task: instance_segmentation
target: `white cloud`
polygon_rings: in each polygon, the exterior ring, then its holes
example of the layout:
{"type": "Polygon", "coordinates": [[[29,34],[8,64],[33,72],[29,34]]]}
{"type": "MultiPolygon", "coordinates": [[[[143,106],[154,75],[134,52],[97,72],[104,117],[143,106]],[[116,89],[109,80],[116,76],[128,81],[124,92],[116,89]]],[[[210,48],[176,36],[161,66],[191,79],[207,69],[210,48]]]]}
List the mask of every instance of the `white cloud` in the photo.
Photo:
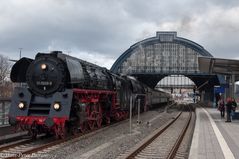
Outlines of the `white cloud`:
{"type": "Polygon", "coordinates": [[[124,0],[120,1],[116,0],[100,0],[96,2],[92,0],[87,1],[81,0],[44,0],[40,1],[30,0],[10,0],[6,1],[0,1],[0,53],[4,54],[10,57],[18,58],[19,52],[19,47],[23,47],[23,55],[33,57],[38,52],[46,52],[54,50],[71,51],[72,55],[85,57],[85,60],[89,60],[104,65],[104,59],[111,63],[132,45],[136,42],[155,35],[155,31],[178,31],[178,36],[187,38],[198,43],[216,57],[224,57],[233,58],[238,57],[239,36],[239,2],[235,0],[226,1],[222,0],[196,1],[189,0],[163,1],[153,0],[149,2],[144,0],[124,0]],[[94,61],[93,55],[98,57],[98,61],[94,61]]]}

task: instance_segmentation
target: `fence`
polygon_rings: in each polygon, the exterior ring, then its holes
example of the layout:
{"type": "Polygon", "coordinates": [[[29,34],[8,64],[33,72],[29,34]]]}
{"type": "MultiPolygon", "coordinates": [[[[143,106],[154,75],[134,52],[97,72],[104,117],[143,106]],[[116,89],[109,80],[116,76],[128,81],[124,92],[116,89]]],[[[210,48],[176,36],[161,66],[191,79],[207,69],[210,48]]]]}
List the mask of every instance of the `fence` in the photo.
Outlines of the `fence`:
{"type": "Polygon", "coordinates": [[[10,102],[11,102],[10,98],[0,98],[0,126],[8,125],[9,124],[8,121],[8,115],[10,106],[10,102]]]}

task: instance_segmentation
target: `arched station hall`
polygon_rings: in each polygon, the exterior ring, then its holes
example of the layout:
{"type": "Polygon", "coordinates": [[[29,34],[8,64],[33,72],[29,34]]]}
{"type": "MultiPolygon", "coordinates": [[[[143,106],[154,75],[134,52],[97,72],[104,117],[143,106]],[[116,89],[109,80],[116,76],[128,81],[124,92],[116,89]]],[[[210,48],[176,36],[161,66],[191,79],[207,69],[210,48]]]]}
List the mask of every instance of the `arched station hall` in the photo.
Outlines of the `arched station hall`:
{"type": "Polygon", "coordinates": [[[183,75],[191,79],[195,84],[197,90],[201,93],[201,98],[204,102],[213,101],[214,95],[214,85],[226,85],[225,81],[224,76],[218,75],[211,75],[208,73],[204,73],[199,71],[198,58],[199,56],[210,57],[214,57],[200,45],[190,40],[181,37],[177,37],[177,32],[156,32],[156,35],[157,36],[145,39],[134,44],[128,49],[116,60],[111,69],[115,73],[126,74],[134,76],[139,80],[152,88],[154,88],[160,80],[167,76],[174,75],[183,75]]]}

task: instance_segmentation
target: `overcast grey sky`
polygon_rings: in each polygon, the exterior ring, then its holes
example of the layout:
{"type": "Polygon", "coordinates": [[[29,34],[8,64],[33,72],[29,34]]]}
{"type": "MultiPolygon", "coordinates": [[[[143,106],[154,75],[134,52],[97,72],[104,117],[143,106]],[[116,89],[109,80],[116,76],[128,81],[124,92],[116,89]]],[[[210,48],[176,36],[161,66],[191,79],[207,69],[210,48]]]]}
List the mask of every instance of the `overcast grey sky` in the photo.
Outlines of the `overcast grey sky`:
{"type": "Polygon", "coordinates": [[[239,0],[209,0],[205,1],[193,0],[176,0],[172,1],[152,0],[39,0],[0,0],[0,53],[14,59],[19,58],[19,48],[23,48],[22,55],[33,57],[38,52],[48,52],[54,50],[61,50],[73,56],[110,68],[114,61],[127,49],[136,42],[155,35],[157,31],[177,31],[179,37],[184,37],[196,42],[201,45],[215,57],[239,58],[239,0]]]}

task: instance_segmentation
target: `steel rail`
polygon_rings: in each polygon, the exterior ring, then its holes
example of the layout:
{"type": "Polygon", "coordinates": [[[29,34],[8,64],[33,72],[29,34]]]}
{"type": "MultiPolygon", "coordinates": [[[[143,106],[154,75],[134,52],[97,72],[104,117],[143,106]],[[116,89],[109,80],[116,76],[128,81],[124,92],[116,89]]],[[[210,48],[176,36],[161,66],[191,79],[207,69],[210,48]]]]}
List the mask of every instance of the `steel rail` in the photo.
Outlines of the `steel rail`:
{"type": "MultiPolygon", "coordinates": [[[[140,152],[141,152],[157,138],[164,132],[181,116],[182,112],[180,112],[174,119],[169,122],[162,128],[160,128],[153,133],[153,135],[148,138],[137,145],[133,148],[132,149],[128,154],[124,155],[124,158],[129,159],[135,158],[140,152]]],[[[180,134],[167,157],[167,159],[173,159],[175,156],[186,133],[190,124],[192,116],[192,112],[190,109],[189,116],[187,119],[186,123],[183,128],[180,134]]]]}
{"type": "Polygon", "coordinates": [[[5,150],[15,147],[25,144],[31,143],[32,141],[32,139],[26,139],[23,141],[18,142],[16,141],[13,143],[12,144],[10,143],[5,146],[0,147],[0,153],[5,150]]]}
{"type": "Polygon", "coordinates": [[[181,110],[180,114],[179,112],[176,117],[161,128],[160,128],[157,130],[156,131],[153,136],[152,136],[148,139],[145,141],[139,144],[141,145],[137,146],[137,148],[135,149],[125,156],[123,156],[127,159],[131,159],[138,155],[143,149],[144,149],[158,137],[166,130],[181,116],[182,112],[181,110]]]}
{"type": "Polygon", "coordinates": [[[183,140],[186,133],[190,124],[192,116],[192,112],[190,109],[189,117],[185,125],[178,138],[170,152],[167,158],[168,159],[173,159],[176,155],[181,143],[182,143],[182,139],[183,140]]]}

